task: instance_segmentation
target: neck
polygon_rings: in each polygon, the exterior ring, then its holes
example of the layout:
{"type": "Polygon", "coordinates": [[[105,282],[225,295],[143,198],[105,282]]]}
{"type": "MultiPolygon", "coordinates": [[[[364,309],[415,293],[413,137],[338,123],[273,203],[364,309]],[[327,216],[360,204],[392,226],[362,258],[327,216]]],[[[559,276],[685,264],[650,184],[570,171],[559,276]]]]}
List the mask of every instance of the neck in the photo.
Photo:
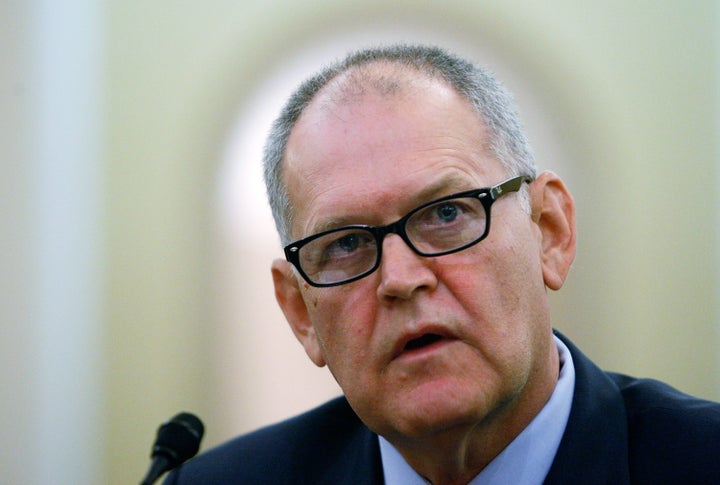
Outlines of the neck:
{"type": "Polygon", "coordinates": [[[434,485],[465,485],[475,477],[517,437],[530,423],[548,401],[554,390],[558,379],[559,361],[555,345],[549,357],[551,365],[546,366],[547,371],[533,375],[528,381],[526,392],[522,392],[501,406],[491,415],[485,416],[481,421],[456,426],[436,432],[422,438],[402,439],[388,439],[413,469],[434,485]]]}

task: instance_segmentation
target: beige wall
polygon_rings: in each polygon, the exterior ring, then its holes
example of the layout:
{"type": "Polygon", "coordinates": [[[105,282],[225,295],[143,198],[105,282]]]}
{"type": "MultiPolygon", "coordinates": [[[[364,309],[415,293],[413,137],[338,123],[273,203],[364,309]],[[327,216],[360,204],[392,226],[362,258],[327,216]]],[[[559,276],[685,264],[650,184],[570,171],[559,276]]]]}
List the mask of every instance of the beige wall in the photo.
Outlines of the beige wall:
{"type": "MultiPolygon", "coordinates": [[[[439,40],[490,65],[515,90],[541,165],[563,175],[576,197],[580,229],[579,253],[567,286],[553,297],[557,326],[605,368],[660,378],[694,394],[720,400],[720,271],[718,243],[718,20],[716,2],[581,2],[457,1],[453,2],[307,1],[301,2],[177,2],[109,1],[93,20],[101,26],[99,104],[104,114],[99,133],[88,132],[103,147],[96,163],[77,168],[98,193],[79,202],[99,205],[101,213],[86,215],[86,234],[100,233],[90,248],[97,264],[77,286],[88,290],[90,300],[77,304],[100,330],[77,324],[72,342],[78,364],[98,370],[76,388],[66,386],[48,394],[35,369],[44,365],[35,337],[52,335],[32,317],[42,291],[27,283],[27,268],[37,267],[37,254],[27,248],[37,237],[28,207],[37,203],[39,157],[31,148],[35,124],[26,123],[22,137],[3,138],[0,179],[13,201],[3,199],[2,226],[0,245],[16,248],[3,277],[3,335],[13,339],[3,344],[3,410],[14,434],[0,442],[0,468],[23,478],[38,449],[68,469],[64,476],[116,484],[136,482],[144,471],[157,423],[182,409],[198,412],[207,424],[205,448],[235,434],[302,409],[337,392],[326,372],[313,368],[291,336],[273,302],[267,267],[281,251],[255,205],[228,206],[220,175],[257,162],[227,148],[235,135],[252,146],[267,113],[257,106],[258,96],[272,105],[288,81],[313,67],[294,60],[339,54],[346,46],[372,39],[439,40]],[[42,396],[69,400],[87,410],[90,425],[80,433],[68,432],[68,442],[89,441],[73,456],[45,449],[32,433],[40,425],[34,410],[53,416],[42,396]],[[91,448],[91,471],[78,458],[91,448]]],[[[36,33],[34,14],[14,4],[0,8],[0,19],[17,18],[20,29],[2,30],[14,56],[0,56],[1,98],[14,101],[0,116],[10,126],[32,117],[31,94],[8,88],[32,71],[23,60],[36,33]]],[[[50,362],[66,363],[62,350],[49,348],[50,362]]],[[[239,186],[257,173],[240,171],[239,186]]],[[[69,372],[56,374],[71,382],[69,372]]]]}

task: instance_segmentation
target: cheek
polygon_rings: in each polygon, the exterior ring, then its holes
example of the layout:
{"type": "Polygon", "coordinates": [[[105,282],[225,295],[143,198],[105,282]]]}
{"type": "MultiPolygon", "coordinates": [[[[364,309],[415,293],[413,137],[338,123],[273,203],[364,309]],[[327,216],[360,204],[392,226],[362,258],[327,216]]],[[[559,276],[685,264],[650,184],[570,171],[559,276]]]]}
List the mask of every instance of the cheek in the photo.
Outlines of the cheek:
{"type": "Polygon", "coordinates": [[[488,251],[478,247],[453,255],[445,256],[446,259],[438,258],[435,271],[439,281],[450,290],[456,301],[463,305],[470,313],[492,314],[506,306],[503,302],[510,294],[516,293],[513,287],[517,284],[513,280],[515,270],[511,269],[507,262],[512,259],[498,251],[488,251]]]}
{"type": "Polygon", "coordinates": [[[518,244],[519,238],[496,239],[487,241],[494,243],[485,247],[478,246],[472,251],[457,253],[458,258],[438,263],[437,274],[467,316],[472,327],[466,330],[473,334],[479,342],[485,341],[504,348],[508,346],[523,347],[519,341],[517,346],[512,343],[535,332],[534,328],[542,326],[546,319],[546,298],[539,257],[532,249],[531,245],[518,244]]]}
{"type": "Polygon", "coordinates": [[[328,290],[324,289],[323,294],[310,297],[311,307],[308,311],[324,356],[330,369],[336,376],[347,368],[357,368],[365,360],[374,326],[375,311],[374,300],[370,294],[357,288],[353,288],[349,285],[328,290]]]}

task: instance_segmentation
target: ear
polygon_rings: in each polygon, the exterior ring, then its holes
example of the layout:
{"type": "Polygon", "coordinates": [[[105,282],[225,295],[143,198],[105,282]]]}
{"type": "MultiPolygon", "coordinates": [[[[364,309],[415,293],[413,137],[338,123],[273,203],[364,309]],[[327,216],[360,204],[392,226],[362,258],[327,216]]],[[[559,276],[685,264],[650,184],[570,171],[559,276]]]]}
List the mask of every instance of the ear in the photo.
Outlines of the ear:
{"type": "Polygon", "coordinates": [[[530,194],[533,220],[539,228],[541,237],[541,254],[543,275],[546,286],[553,290],[557,290],[561,288],[566,278],[575,256],[576,243],[575,206],[571,196],[561,179],[551,172],[543,172],[535,181],[530,184],[530,194]]]}
{"type": "Polygon", "coordinates": [[[319,368],[326,364],[320,344],[308,313],[306,304],[299,285],[303,283],[300,277],[295,274],[290,263],[281,259],[276,259],[271,266],[276,299],[288,322],[294,334],[303,346],[308,356],[319,368]]]}

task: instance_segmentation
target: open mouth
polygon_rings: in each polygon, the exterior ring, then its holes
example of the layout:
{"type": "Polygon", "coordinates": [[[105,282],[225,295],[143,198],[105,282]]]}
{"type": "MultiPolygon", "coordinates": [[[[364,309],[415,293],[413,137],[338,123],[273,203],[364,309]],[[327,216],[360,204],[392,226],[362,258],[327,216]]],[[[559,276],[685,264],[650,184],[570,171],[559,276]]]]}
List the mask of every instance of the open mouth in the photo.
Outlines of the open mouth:
{"type": "Polygon", "coordinates": [[[404,350],[407,351],[419,349],[430,345],[442,339],[443,337],[439,335],[430,333],[431,334],[425,334],[420,337],[411,340],[405,345],[404,350]]]}

